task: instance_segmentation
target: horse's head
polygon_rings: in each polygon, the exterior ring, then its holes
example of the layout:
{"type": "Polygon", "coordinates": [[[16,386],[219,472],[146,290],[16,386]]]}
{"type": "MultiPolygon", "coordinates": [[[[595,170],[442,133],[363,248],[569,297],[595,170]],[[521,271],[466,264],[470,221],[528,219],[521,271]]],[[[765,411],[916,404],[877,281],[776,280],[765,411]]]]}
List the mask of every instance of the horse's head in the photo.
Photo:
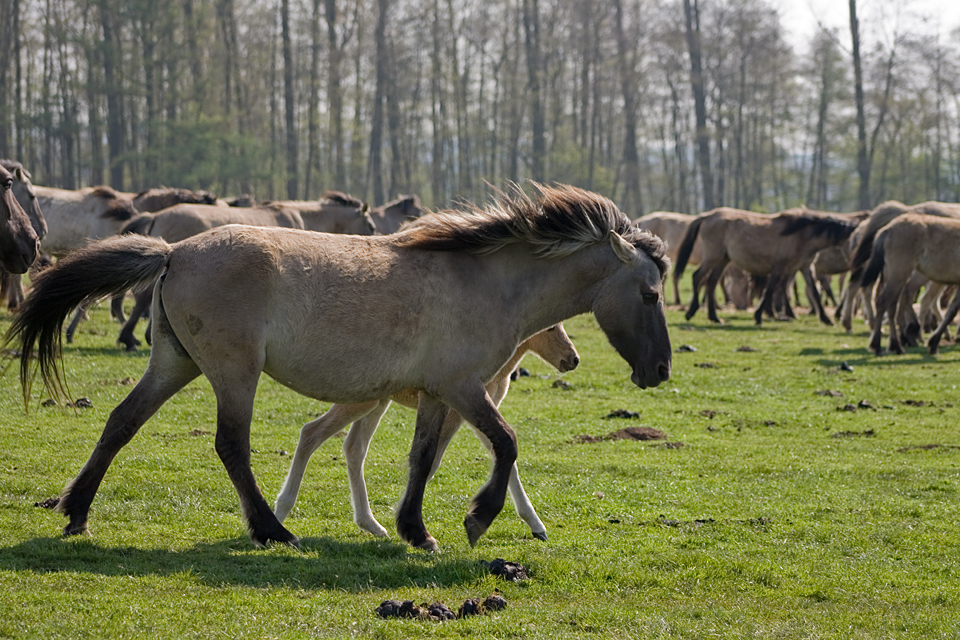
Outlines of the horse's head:
{"type": "Polygon", "coordinates": [[[577,350],[564,329],[562,322],[544,330],[527,339],[521,347],[534,353],[561,372],[571,371],[577,367],[580,360],[577,350]]]}
{"type": "Polygon", "coordinates": [[[643,232],[654,256],[644,248],[639,249],[614,231],[610,231],[609,236],[612,253],[612,272],[602,283],[593,307],[594,315],[611,344],[632,368],[631,380],[641,388],[654,387],[670,378],[672,359],[671,347],[664,310],[663,287],[666,260],[663,256],[663,243],[650,234],[643,232]]]}
{"type": "Polygon", "coordinates": [[[0,266],[12,273],[17,274],[26,272],[35,259],[39,251],[39,237],[28,217],[13,194],[14,176],[0,164],[0,266]]]}
{"type": "Polygon", "coordinates": [[[4,165],[10,172],[14,179],[13,194],[29,219],[32,226],[38,237],[42,240],[45,236],[48,230],[47,224],[43,216],[35,190],[32,184],[29,172],[18,162],[8,164],[4,160],[4,165]]]}

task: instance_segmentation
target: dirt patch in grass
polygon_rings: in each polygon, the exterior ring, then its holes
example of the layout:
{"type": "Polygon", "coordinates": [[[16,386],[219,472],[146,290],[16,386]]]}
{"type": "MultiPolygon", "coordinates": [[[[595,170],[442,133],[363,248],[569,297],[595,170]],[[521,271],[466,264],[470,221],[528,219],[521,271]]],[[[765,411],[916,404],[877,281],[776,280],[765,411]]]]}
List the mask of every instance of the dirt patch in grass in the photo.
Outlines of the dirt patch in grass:
{"type": "Polygon", "coordinates": [[[905,453],[913,451],[927,450],[944,449],[960,450],[960,446],[956,445],[932,444],[928,444],[926,445],[913,445],[902,447],[896,450],[899,453],[905,453]]]}
{"type": "Polygon", "coordinates": [[[59,503],[60,499],[59,497],[50,497],[34,503],[34,506],[40,508],[53,509],[57,507],[59,503]]]}
{"type": "Polygon", "coordinates": [[[520,564],[515,562],[505,560],[500,557],[489,562],[481,561],[481,564],[485,566],[490,572],[493,575],[512,582],[518,582],[529,578],[527,568],[520,564]]]}
{"type": "Polygon", "coordinates": [[[581,434],[574,437],[574,443],[588,444],[612,440],[628,440],[641,441],[664,440],[668,438],[667,434],[657,429],[650,427],[626,427],[626,428],[611,432],[605,435],[599,436],[594,436],[587,434],[581,434]]]}
{"type": "Polygon", "coordinates": [[[867,437],[874,437],[876,434],[873,429],[869,429],[862,431],[848,431],[836,432],[830,435],[831,438],[844,438],[867,437]]]}

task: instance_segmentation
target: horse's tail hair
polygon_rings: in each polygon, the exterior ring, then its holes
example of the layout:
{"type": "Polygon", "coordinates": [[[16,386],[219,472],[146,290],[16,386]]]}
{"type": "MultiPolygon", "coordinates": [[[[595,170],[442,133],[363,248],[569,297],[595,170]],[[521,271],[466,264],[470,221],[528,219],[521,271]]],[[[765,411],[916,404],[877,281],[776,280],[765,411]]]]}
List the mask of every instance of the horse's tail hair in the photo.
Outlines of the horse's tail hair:
{"type": "Polygon", "coordinates": [[[51,268],[44,271],[36,278],[31,291],[17,311],[3,340],[4,345],[18,342],[20,346],[20,377],[25,403],[29,402],[33,374],[31,360],[36,355],[39,371],[46,388],[54,397],[65,398],[66,392],[62,372],[62,329],[65,318],[80,304],[145,286],[157,278],[165,269],[171,246],[162,239],[136,235],[110,236],[72,252],[51,268]]]}
{"type": "Polygon", "coordinates": [[[698,216],[690,224],[680,246],[676,264],[674,267],[674,276],[675,280],[679,280],[682,275],[691,255],[699,232],[699,228],[706,216],[698,216]]]}
{"type": "Polygon", "coordinates": [[[883,269],[885,261],[885,243],[886,231],[883,231],[874,239],[870,260],[863,272],[860,281],[862,287],[869,287],[878,279],[883,269]]]}
{"type": "Polygon", "coordinates": [[[141,213],[132,218],[121,227],[118,234],[127,234],[132,233],[146,236],[151,235],[153,227],[156,221],[156,216],[152,213],[141,213]]]}

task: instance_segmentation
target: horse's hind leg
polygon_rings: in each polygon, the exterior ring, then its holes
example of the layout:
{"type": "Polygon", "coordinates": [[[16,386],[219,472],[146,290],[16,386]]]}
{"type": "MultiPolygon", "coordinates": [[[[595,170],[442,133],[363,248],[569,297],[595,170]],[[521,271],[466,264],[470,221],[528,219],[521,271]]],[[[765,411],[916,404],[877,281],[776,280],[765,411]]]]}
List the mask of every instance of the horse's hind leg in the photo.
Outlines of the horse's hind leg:
{"type": "Polygon", "coordinates": [[[144,423],[176,392],[200,374],[199,368],[185,353],[179,343],[171,342],[169,337],[151,352],[150,363],[142,378],[127,397],[111,412],[103,432],[86,464],[80,472],[65,488],[57,508],[70,519],[64,530],[65,536],[86,532],[89,509],[103,477],[118,451],[130,441],[144,423]]]}
{"type": "Polygon", "coordinates": [[[717,306],[716,290],[722,276],[725,266],[725,264],[713,268],[708,275],[705,287],[705,296],[707,303],[708,317],[710,321],[719,324],[724,324],[717,314],[717,306]]]}
{"type": "Polygon", "coordinates": [[[139,320],[149,308],[152,301],[153,293],[153,287],[151,286],[140,292],[135,297],[135,304],[129,317],[124,324],[117,339],[118,342],[124,344],[127,351],[136,351],[138,346],[141,344],[134,334],[134,331],[139,320]]]}
{"type": "Polygon", "coordinates": [[[690,304],[685,314],[686,320],[690,320],[694,316],[700,305],[699,298],[699,294],[703,279],[709,272],[705,264],[701,264],[699,268],[694,273],[692,277],[692,287],[693,291],[690,304]]]}
{"type": "Polygon", "coordinates": [[[941,339],[948,329],[960,308],[960,288],[958,288],[948,308],[945,312],[940,324],[936,330],[930,337],[927,344],[930,355],[938,353],[938,346],[941,339]]]}
{"type": "MultiPolygon", "coordinates": [[[[111,298],[111,315],[118,323],[125,323],[126,319],[123,308],[123,304],[125,297],[125,292],[117,295],[111,298]]],[[[152,287],[150,289],[152,292],[152,287]]]]}
{"type": "Polygon", "coordinates": [[[328,439],[340,431],[352,422],[361,418],[373,408],[377,406],[376,402],[357,405],[336,404],[320,417],[304,425],[301,430],[299,439],[290,468],[275,502],[274,513],[282,524],[295,504],[307,465],[314,452],[328,439]]]}
{"type": "Polygon", "coordinates": [[[389,533],[376,519],[370,506],[364,475],[364,464],[369,445],[382,417],[390,405],[390,400],[382,400],[371,407],[366,415],[358,418],[351,427],[343,444],[343,450],[347,465],[353,520],[358,527],[376,536],[385,536],[389,533]]]}
{"type": "Polygon", "coordinates": [[[764,288],[760,303],[754,313],[755,324],[759,327],[762,323],[762,317],[765,312],[773,316],[773,306],[774,298],[779,290],[782,279],[780,275],[771,273],[767,277],[766,285],[764,288]]]}

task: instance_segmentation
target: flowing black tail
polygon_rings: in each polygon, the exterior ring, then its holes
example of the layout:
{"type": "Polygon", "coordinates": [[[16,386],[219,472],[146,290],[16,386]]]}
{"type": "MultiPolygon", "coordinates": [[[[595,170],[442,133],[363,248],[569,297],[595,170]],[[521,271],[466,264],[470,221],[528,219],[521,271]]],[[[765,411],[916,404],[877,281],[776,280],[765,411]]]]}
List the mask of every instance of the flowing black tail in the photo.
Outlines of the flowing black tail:
{"type": "Polygon", "coordinates": [[[29,295],[18,309],[4,338],[4,343],[20,343],[20,376],[25,402],[29,400],[32,379],[31,360],[35,351],[41,376],[47,389],[55,396],[64,397],[65,391],[61,369],[58,365],[62,354],[61,334],[64,320],[79,304],[144,286],[157,278],[165,268],[171,246],[161,239],[135,235],[112,236],[74,251],[38,277],[29,295]]]}
{"type": "Polygon", "coordinates": [[[691,223],[680,246],[676,264],[674,267],[674,277],[675,281],[679,281],[688,262],[698,235],[699,228],[706,216],[701,215],[694,219],[691,223]]]}
{"type": "Polygon", "coordinates": [[[862,274],[861,281],[861,286],[868,287],[874,283],[880,275],[883,269],[885,260],[885,241],[886,231],[882,231],[874,240],[870,260],[862,274]]]}

